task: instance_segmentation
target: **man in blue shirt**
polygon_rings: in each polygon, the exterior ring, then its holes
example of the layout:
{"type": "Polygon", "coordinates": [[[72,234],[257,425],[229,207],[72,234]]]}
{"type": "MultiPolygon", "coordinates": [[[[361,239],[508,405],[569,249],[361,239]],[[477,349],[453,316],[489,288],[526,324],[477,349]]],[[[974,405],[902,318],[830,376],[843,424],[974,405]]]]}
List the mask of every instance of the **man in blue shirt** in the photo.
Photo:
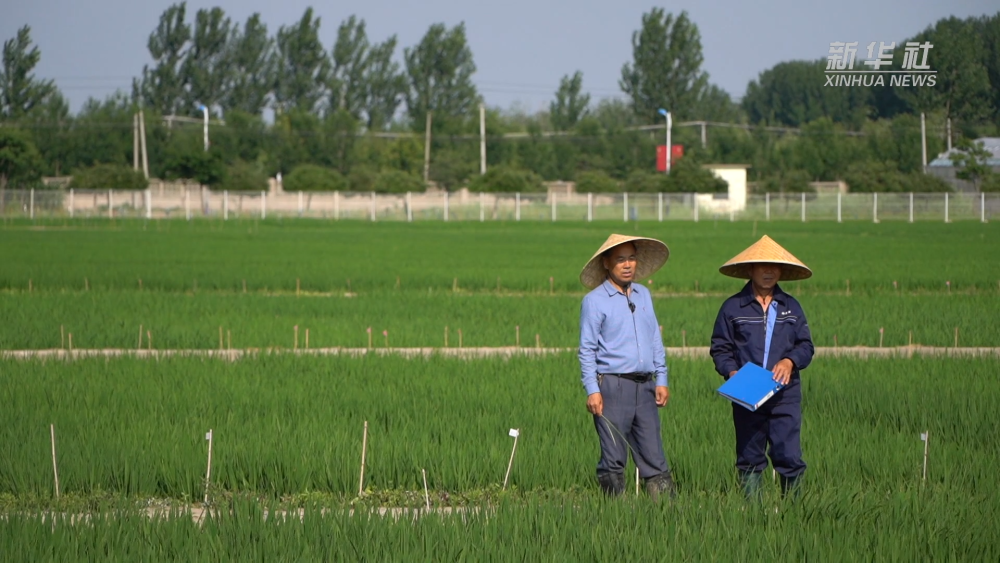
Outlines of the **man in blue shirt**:
{"type": "Polygon", "coordinates": [[[806,465],[802,458],[800,443],[801,415],[801,395],[800,372],[810,364],[814,349],[806,317],[798,302],[778,286],[776,282],[806,279],[812,275],[811,270],[766,235],[762,239],[722,266],[719,272],[731,277],[750,280],[741,291],[724,302],[717,317],[712,335],[710,351],[719,374],[728,379],[747,363],[751,362],[772,371],[774,380],[783,384],[783,388],[754,412],[736,404],[732,404],[736,441],[736,464],[743,489],[748,498],[760,498],[761,473],[767,466],[767,454],[780,477],[783,495],[796,490],[806,465]]]}
{"type": "Polygon", "coordinates": [[[583,269],[580,276],[581,282],[592,290],[584,297],[581,310],[579,359],[581,366],[581,380],[587,394],[587,409],[593,415],[602,453],[597,468],[597,477],[602,489],[609,495],[619,495],[624,492],[624,470],[630,449],[648,493],[655,500],[662,491],[674,496],[675,488],[662,446],[658,408],[665,406],[669,398],[665,353],[649,290],[633,281],[650,276],[666,262],[669,252],[664,242],[649,238],[611,235],[583,269]]]}

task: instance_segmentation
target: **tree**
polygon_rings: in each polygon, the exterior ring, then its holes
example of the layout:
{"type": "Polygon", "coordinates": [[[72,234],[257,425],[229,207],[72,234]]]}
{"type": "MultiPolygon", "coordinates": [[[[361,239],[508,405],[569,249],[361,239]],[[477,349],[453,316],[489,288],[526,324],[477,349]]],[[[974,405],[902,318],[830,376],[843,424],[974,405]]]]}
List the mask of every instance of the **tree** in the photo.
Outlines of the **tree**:
{"type": "Polygon", "coordinates": [[[108,189],[121,190],[143,190],[147,188],[149,183],[142,172],[120,164],[98,164],[92,167],[75,170],[69,187],[74,189],[91,190],[104,190],[108,189]]]}
{"type": "Polygon", "coordinates": [[[365,22],[353,16],[343,22],[338,29],[337,39],[333,47],[331,57],[333,62],[330,77],[330,111],[345,111],[356,118],[359,118],[364,108],[367,94],[364,82],[368,60],[369,44],[365,29],[365,22]]]}
{"type": "Polygon", "coordinates": [[[222,9],[217,7],[210,10],[201,9],[196,14],[193,38],[181,68],[181,77],[187,88],[185,107],[181,112],[190,115],[201,115],[197,107],[202,104],[210,110],[220,105],[226,98],[225,88],[230,84],[229,48],[228,43],[233,27],[230,19],[226,17],[222,9]]]}
{"type": "Polygon", "coordinates": [[[955,167],[960,169],[956,171],[956,177],[973,183],[975,190],[979,192],[981,183],[988,180],[994,174],[987,161],[992,157],[992,153],[986,149],[982,141],[974,142],[964,138],[957,143],[955,152],[949,157],[955,167]]]}
{"type": "Polygon", "coordinates": [[[762,72],[756,80],[750,82],[742,102],[743,108],[751,122],[797,127],[825,116],[837,123],[859,124],[867,116],[871,88],[837,88],[825,87],[826,60],[811,61],[791,61],[779,63],[773,67],[762,72]]]}
{"type": "Polygon", "coordinates": [[[640,116],[655,116],[659,108],[665,108],[679,120],[696,118],[697,106],[708,84],[708,74],[701,70],[703,60],[700,34],[696,25],[690,21],[686,12],[682,12],[677,18],[660,8],[654,8],[642,16],[642,29],[633,33],[632,41],[633,53],[633,62],[623,66],[619,84],[623,91],[631,97],[633,111],[640,116]]]}
{"type": "Polygon", "coordinates": [[[562,77],[559,88],[556,93],[556,99],[550,103],[550,119],[553,128],[558,131],[564,131],[572,129],[581,118],[586,116],[590,102],[590,94],[581,94],[582,86],[582,72],[576,71],[572,77],[566,76],[562,77]]]}
{"type": "Polygon", "coordinates": [[[144,64],[141,81],[133,81],[134,96],[141,100],[144,105],[151,107],[166,116],[178,113],[185,101],[185,82],[181,66],[186,55],[186,48],[191,36],[191,27],[185,22],[186,12],[186,3],[182,2],[171,6],[161,14],[158,26],[149,37],[147,46],[154,63],[153,69],[144,64]]]}
{"type": "Polygon", "coordinates": [[[285,178],[283,182],[285,189],[290,192],[301,191],[342,191],[347,189],[348,185],[346,180],[338,171],[311,164],[303,164],[298,166],[289,174],[285,178]]]}
{"type": "Polygon", "coordinates": [[[407,77],[401,72],[399,64],[392,59],[396,49],[397,41],[395,34],[384,42],[374,45],[368,50],[363,81],[365,88],[365,113],[367,117],[367,127],[369,131],[384,131],[392,121],[407,88],[407,77]]]}
{"type": "Polygon", "coordinates": [[[52,80],[37,80],[32,73],[40,58],[40,52],[37,46],[32,46],[29,26],[23,26],[18,31],[16,37],[5,42],[3,48],[3,65],[0,69],[0,119],[20,119],[37,107],[45,103],[51,96],[56,95],[57,91],[52,80]]]}
{"type": "Polygon", "coordinates": [[[330,63],[319,39],[320,18],[314,18],[312,7],[306,9],[299,22],[289,27],[282,26],[278,31],[273,59],[274,71],[274,104],[275,110],[282,113],[295,109],[311,112],[315,111],[319,103],[326,95],[330,69],[330,63]]]}
{"type": "Polygon", "coordinates": [[[413,129],[419,131],[424,129],[427,112],[432,110],[435,129],[454,129],[456,124],[472,110],[478,101],[478,95],[471,78],[476,69],[471,50],[467,43],[464,24],[460,24],[449,31],[444,24],[433,24],[418,45],[404,50],[405,63],[410,87],[406,94],[407,108],[413,129]]]}
{"type": "Polygon", "coordinates": [[[10,127],[0,127],[0,207],[3,201],[2,191],[9,186],[18,187],[32,184],[40,179],[40,170],[42,166],[41,157],[36,148],[27,135],[21,131],[10,127]]]}
{"type": "Polygon", "coordinates": [[[254,13],[245,23],[241,32],[238,27],[234,27],[228,50],[229,83],[224,87],[225,95],[221,102],[224,111],[235,110],[252,115],[261,115],[269,100],[271,88],[275,80],[272,55],[275,42],[268,36],[266,25],[261,22],[259,13],[254,13]]]}

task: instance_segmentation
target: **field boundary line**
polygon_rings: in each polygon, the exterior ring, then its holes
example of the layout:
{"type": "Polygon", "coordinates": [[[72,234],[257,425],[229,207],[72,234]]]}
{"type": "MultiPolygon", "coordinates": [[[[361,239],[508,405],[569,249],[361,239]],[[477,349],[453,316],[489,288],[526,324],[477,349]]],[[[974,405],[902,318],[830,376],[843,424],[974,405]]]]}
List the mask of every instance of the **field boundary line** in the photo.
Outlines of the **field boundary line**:
{"type": "MultiPolygon", "coordinates": [[[[117,357],[129,357],[143,359],[154,359],[185,356],[215,358],[231,361],[263,355],[290,354],[304,356],[340,356],[360,357],[369,355],[384,356],[401,356],[407,358],[429,358],[433,356],[453,357],[463,359],[529,357],[537,357],[576,352],[578,348],[556,347],[541,348],[511,347],[472,347],[351,348],[343,347],[300,349],[296,350],[284,348],[257,348],[222,350],[208,349],[187,349],[143,350],[114,348],[65,350],[61,349],[9,350],[0,351],[0,358],[20,360],[47,359],[69,360],[96,357],[110,358],[117,357]]],[[[1000,347],[932,347],[926,346],[858,347],[816,347],[816,357],[871,358],[900,358],[923,357],[967,358],[991,358],[1000,359],[1000,347]]],[[[668,358],[709,358],[709,347],[668,347],[666,351],[668,358]]]]}

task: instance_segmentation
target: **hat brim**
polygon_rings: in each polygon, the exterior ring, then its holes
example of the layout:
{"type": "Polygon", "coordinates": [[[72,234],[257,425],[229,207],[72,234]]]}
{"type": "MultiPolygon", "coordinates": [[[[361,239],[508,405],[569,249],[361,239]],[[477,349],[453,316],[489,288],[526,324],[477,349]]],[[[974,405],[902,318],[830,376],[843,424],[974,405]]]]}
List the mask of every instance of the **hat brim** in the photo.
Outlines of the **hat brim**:
{"type": "Polygon", "coordinates": [[[749,266],[756,264],[775,264],[781,266],[781,272],[779,281],[795,281],[807,279],[812,276],[811,270],[803,265],[789,262],[773,260],[751,260],[749,261],[737,262],[724,265],[719,269],[720,273],[729,277],[750,280],[749,266]]]}
{"type": "Polygon", "coordinates": [[[580,274],[580,282],[589,289],[593,289],[601,285],[608,276],[608,272],[603,263],[603,254],[613,248],[630,242],[636,247],[636,272],[634,277],[636,281],[647,278],[655,273],[665,264],[669,257],[669,250],[666,244],[659,240],[646,237],[627,237],[619,235],[612,235],[593,256],[584,267],[580,274]]]}

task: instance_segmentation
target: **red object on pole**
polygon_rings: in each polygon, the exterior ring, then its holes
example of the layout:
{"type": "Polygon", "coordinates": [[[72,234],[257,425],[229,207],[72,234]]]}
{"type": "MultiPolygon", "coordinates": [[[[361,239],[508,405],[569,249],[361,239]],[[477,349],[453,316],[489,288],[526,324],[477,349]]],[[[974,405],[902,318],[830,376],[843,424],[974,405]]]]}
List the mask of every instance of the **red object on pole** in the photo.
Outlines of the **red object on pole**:
{"type": "MultiPolygon", "coordinates": [[[[659,172],[666,172],[666,145],[657,145],[656,152],[657,161],[656,165],[659,172]]],[[[682,158],[684,153],[683,145],[671,145],[671,163],[672,165],[682,158]]]]}

